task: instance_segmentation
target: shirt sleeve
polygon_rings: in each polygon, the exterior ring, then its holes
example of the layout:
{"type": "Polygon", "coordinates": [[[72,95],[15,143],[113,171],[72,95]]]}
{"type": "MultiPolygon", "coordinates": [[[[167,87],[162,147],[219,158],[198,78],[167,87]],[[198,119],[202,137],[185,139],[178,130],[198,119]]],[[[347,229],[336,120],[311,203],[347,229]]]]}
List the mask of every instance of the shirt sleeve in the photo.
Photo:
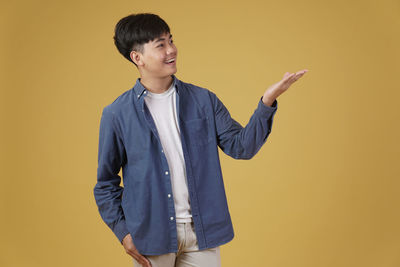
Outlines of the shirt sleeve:
{"type": "Polygon", "coordinates": [[[255,110],[246,126],[244,127],[230,116],[230,113],[224,105],[213,92],[210,91],[213,104],[216,128],[217,142],[218,146],[223,150],[223,152],[235,159],[251,159],[260,149],[267,139],[271,131],[274,117],[277,110],[278,104],[276,98],[271,107],[266,105],[262,101],[262,97],[259,99],[257,107],[255,110]]]}
{"type": "Polygon", "coordinates": [[[122,140],[117,133],[112,113],[106,106],[103,110],[100,123],[99,137],[98,156],[97,181],[96,185],[94,187],[94,196],[100,214],[103,220],[114,233],[122,244],[123,238],[129,233],[127,229],[121,203],[123,191],[123,187],[120,186],[121,178],[118,174],[123,163],[126,158],[125,151],[122,140]]]}

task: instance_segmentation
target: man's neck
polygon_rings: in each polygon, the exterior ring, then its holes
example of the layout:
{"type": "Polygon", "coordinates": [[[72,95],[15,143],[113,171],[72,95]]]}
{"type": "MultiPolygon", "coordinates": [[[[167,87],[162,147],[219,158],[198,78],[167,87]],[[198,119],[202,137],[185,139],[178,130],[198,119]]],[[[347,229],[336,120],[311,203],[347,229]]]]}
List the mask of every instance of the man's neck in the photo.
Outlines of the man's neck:
{"type": "Polygon", "coordinates": [[[153,93],[159,94],[164,92],[169,89],[172,84],[173,80],[173,79],[172,75],[167,77],[161,78],[153,78],[153,77],[149,79],[145,77],[141,77],[140,80],[140,81],[145,88],[149,91],[153,93]]]}

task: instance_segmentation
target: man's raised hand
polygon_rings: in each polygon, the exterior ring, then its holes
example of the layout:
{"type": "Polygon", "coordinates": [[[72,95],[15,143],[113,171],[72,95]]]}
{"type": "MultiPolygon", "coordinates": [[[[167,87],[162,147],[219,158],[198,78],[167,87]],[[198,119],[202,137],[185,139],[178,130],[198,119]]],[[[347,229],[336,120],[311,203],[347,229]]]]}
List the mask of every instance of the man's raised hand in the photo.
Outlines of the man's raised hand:
{"type": "Polygon", "coordinates": [[[271,106],[275,99],[284,92],[296,81],[305,74],[309,70],[305,69],[299,71],[295,73],[291,73],[287,72],[284,74],[283,79],[276,83],[270,86],[265,92],[262,100],[265,105],[271,106]]]}

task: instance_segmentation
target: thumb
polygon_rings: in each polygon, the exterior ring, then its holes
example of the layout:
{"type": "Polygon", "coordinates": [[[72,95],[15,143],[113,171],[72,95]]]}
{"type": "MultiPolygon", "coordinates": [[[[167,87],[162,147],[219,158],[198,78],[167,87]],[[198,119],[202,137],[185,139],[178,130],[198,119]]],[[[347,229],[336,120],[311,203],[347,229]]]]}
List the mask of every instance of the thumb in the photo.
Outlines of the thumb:
{"type": "Polygon", "coordinates": [[[288,77],[290,74],[289,72],[286,72],[283,77],[284,78],[288,77]]]}

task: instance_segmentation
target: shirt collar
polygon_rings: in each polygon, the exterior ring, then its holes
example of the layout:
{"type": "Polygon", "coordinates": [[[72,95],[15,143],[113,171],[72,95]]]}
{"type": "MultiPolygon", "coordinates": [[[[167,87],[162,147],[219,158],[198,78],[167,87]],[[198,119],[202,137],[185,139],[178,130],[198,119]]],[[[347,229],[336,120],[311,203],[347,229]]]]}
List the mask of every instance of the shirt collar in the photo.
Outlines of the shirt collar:
{"type": "MultiPolygon", "coordinates": [[[[133,89],[135,93],[137,99],[138,99],[142,96],[144,92],[148,91],[143,85],[140,81],[140,78],[137,78],[136,82],[133,89]]],[[[177,93],[179,93],[178,83],[179,81],[175,75],[173,74],[172,73],[173,82],[173,86],[174,84],[177,93]]]]}

